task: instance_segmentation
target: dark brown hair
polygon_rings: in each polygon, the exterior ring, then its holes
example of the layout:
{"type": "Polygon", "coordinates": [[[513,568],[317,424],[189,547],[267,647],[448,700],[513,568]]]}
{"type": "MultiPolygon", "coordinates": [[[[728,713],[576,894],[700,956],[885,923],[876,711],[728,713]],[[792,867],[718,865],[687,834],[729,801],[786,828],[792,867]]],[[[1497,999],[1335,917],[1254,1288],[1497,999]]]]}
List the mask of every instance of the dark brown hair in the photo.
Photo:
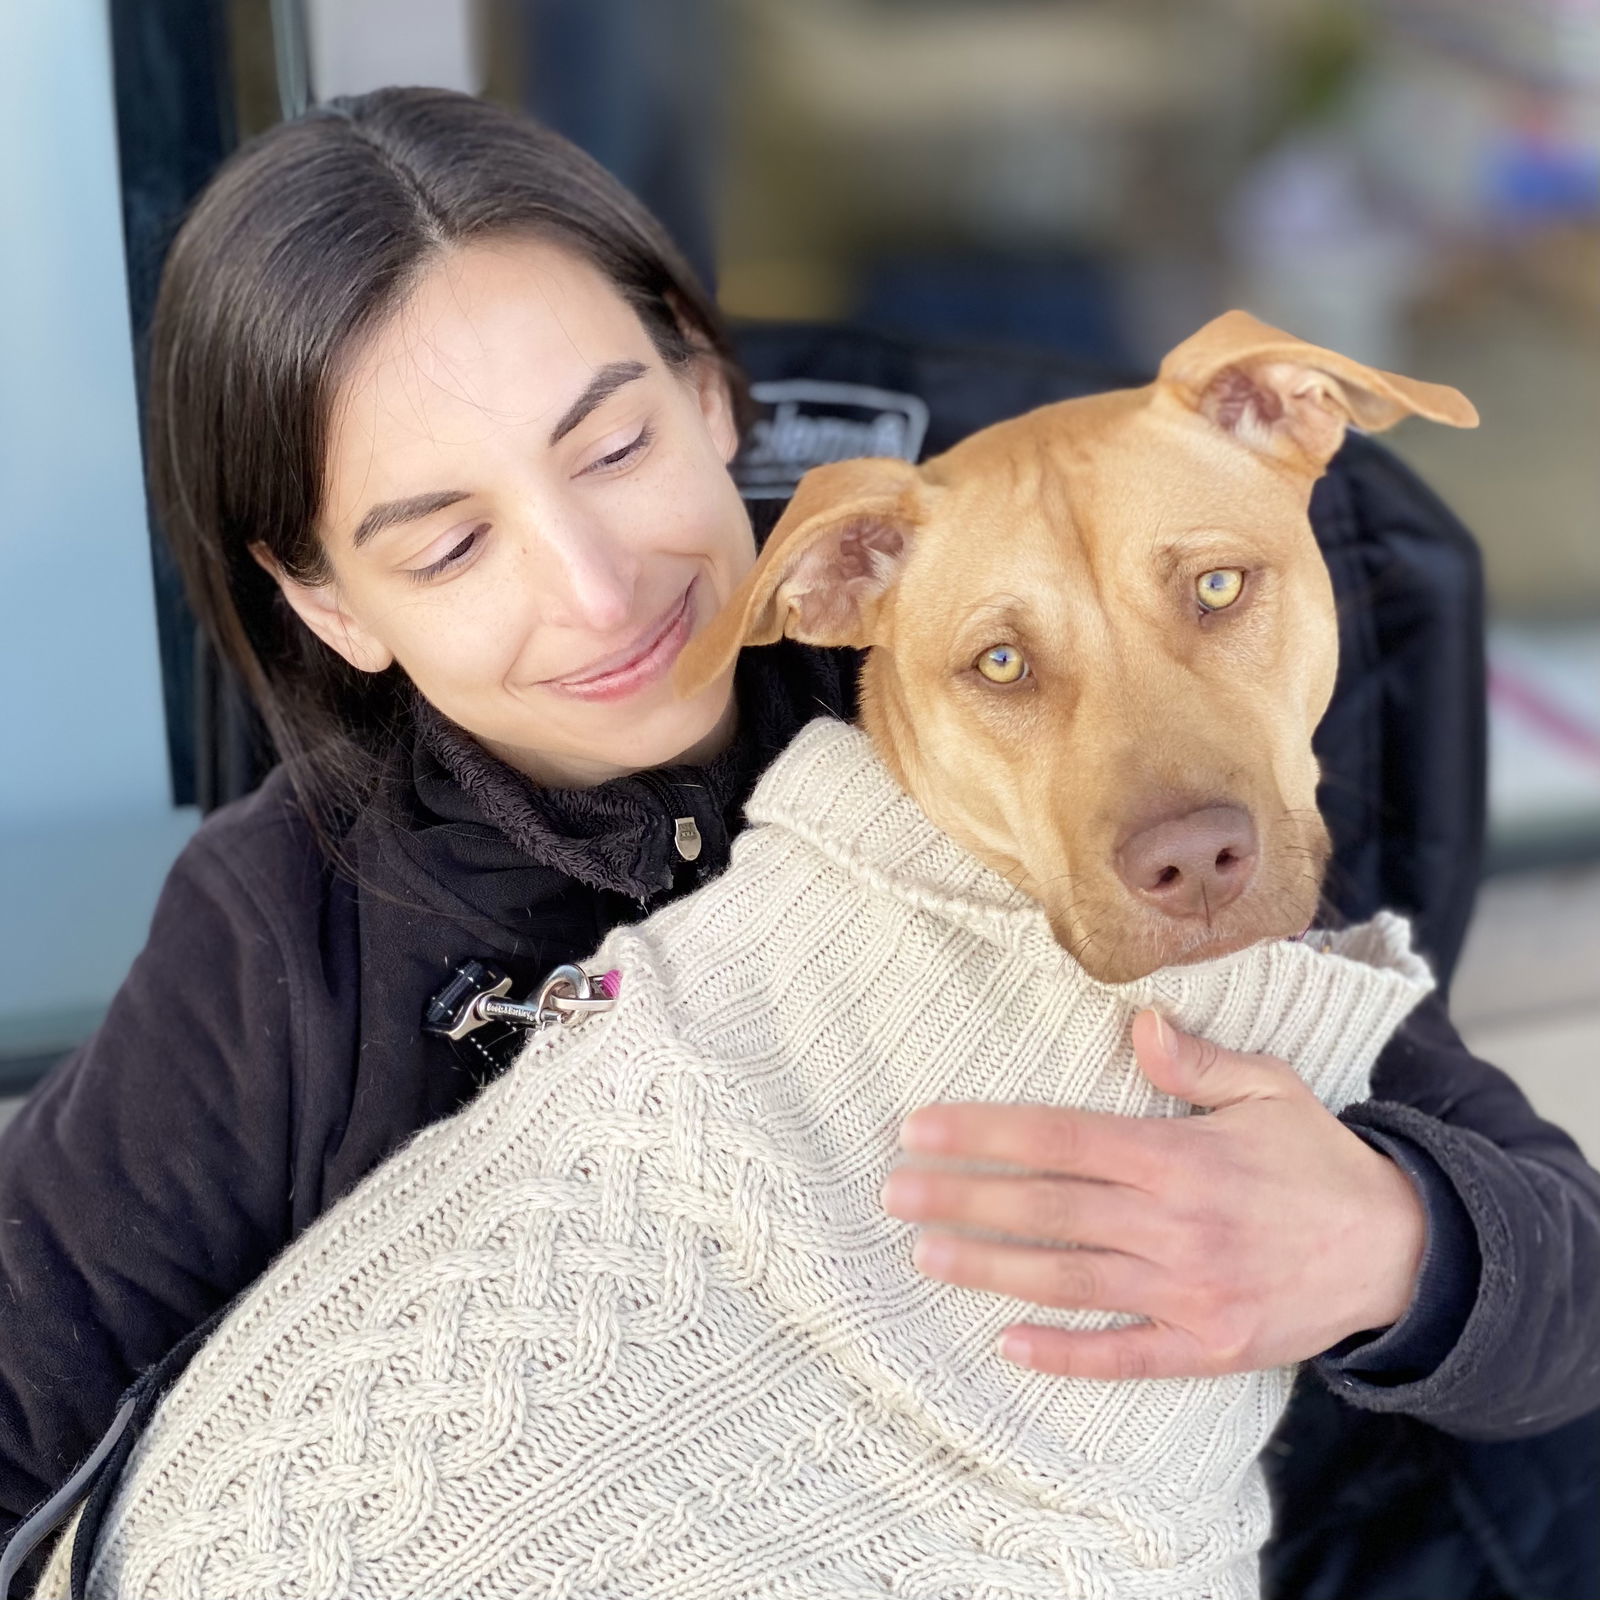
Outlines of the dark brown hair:
{"type": "Polygon", "coordinates": [[[332,394],[353,342],[382,323],[440,251],[486,235],[523,234],[563,245],[598,269],[633,308],[665,363],[680,370],[700,354],[720,363],[741,420],[749,403],[720,316],[679,251],[644,207],[583,151],[536,123],[467,96],[435,89],[388,89],[328,104],[266,132],[237,152],[216,175],[177,234],[164,269],[151,329],[148,464],[155,515],[177,558],[194,611],[261,711],[308,816],[326,843],[370,791],[386,753],[406,732],[412,693],[398,668],[372,675],[353,668],[306,629],[249,551],[257,542],[300,581],[322,582],[329,571],[316,531],[332,394]]]}

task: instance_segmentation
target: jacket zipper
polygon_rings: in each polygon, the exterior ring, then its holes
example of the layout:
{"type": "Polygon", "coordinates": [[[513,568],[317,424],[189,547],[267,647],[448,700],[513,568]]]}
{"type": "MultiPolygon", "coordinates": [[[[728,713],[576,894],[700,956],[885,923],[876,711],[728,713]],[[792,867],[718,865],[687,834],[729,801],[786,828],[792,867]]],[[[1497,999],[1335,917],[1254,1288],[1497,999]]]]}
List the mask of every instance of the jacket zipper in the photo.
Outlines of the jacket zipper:
{"type": "MultiPolygon", "coordinates": [[[[689,785],[672,782],[647,769],[634,775],[649,794],[660,803],[671,822],[671,839],[673,853],[679,863],[694,863],[700,859],[706,842],[700,815],[701,807],[696,805],[691,793],[706,797],[702,803],[707,814],[711,810],[708,793],[703,785],[689,785]]],[[[709,814],[706,818],[706,828],[713,826],[709,814]]]]}

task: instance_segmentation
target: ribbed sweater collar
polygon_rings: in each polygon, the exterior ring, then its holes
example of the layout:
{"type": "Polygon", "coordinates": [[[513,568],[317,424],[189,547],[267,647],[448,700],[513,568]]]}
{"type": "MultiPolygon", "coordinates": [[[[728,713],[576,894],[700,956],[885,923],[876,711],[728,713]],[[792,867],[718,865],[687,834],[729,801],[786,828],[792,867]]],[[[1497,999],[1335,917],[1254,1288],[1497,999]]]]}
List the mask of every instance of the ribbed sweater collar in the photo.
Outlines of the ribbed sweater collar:
{"type": "Polygon", "coordinates": [[[887,894],[1001,947],[1016,964],[1036,971],[1039,982],[1095,991],[1132,1007],[1156,1006],[1174,1025],[1239,1050],[1285,1054],[1322,1093],[1318,1072],[1343,1070],[1338,1064],[1373,1055],[1434,982],[1426,963],[1411,950],[1407,921],[1386,912],[1359,926],[1321,933],[1306,941],[1270,940],[1215,959],[1162,969],[1129,983],[1103,983],[1090,977],[1054,939],[1044,909],[942,832],[898,784],[866,735],[853,725],[819,720],[807,727],[763,776],[745,809],[752,824],[770,824],[798,837],[854,878],[871,894],[887,894]]]}

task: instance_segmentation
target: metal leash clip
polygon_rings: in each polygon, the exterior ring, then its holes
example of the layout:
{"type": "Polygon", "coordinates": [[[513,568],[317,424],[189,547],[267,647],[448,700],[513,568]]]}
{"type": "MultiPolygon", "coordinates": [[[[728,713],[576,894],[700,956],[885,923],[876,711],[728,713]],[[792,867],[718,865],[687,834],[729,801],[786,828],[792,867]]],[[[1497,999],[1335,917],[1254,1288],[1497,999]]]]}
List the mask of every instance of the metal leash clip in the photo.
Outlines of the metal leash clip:
{"type": "Polygon", "coordinates": [[[427,1033],[457,1041],[486,1023],[499,1022],[531,1031],[568,1024],[585,1016],[602,1013],[614,1007],[620,987],[619,974],[611,971],[595,979],[576,965],[564,963],[550,970],[531,999],[523,1002],[506,999],[513,982],[503,970],[489,962],[466,960],[457,965],[449,982],[428,1001],[423,1026],[427,1033]]]}

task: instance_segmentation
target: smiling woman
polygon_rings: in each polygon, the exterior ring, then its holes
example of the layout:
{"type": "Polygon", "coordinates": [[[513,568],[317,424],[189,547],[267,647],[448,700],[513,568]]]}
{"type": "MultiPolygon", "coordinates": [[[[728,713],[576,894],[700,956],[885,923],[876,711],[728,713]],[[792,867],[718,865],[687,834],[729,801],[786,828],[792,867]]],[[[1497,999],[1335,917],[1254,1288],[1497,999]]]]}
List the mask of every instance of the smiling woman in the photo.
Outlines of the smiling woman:
{"type": "Polygon", "coordinates": [[[256,793],[209,816],[169,874],[146,944],[97,1034],[43,1083],[2,1134],[0,1322],[0,1540],[94,1448],[131,1377],[181,1355],[187,1335],[251,1282],[291,1239],[420,1129],[460,1108],[521,1046],[511,1028],[443,1038],[429,1005],[459,968],[492,961],[521,996],[554,967],[589,956],[607,931],[722,870],[756,776],[811,717],[854,708],[850,653],[775,646],[680,701],[667,671],[752,565],[755,537],[728,468],[749,403],[717,311],[657,222],[590,158],[541,127],[465,95],[393,88],[321,107],[242,148],[203,193],[169,251],[152,327],[148,455],[150,493],[197,616],[262,710],[281,762],[256,793]]]}
{"type": "Polygon", "coordinates": [[[600,271],[562,245],[510,235],[443,252],[345,365],[334,400],[317,528],[326,568],[314,582],[291,576],[260,541],[252,549],[307,627],[357,671],[380,674],[397,665],[421,696],[515,769],[544,782],[593,783],[675,759],[707,760],[727,742],[734,707],[727,676],[689,701],[676,698],[665,675],[688,638],[718,610],[754,558],[750,524],[725,466],[738,442],[725,380],[714,364],[698,359],[675,373],[657,355],[641,322],[600,271]]]}
{"type": "Polygon", "coordinates": [[[730,677],[679,703],[664,679],[678,648],[714,611],[754,558],[748,519],[725,466],[736,447],[744,392],[716,313],[660,226],[591,160],[547,131],[477,101],[436,91],[383,91],[272,130],[228,165],[188,219],[170,254],[152,333],[152,493],[203,621],[222,642],[261,707],[301,799],[326,828],[357,810],[420,697],[520,772],[546,782],[589,784],[676,759],[705,760],[727,743],[735,713],[730,677]]]}

